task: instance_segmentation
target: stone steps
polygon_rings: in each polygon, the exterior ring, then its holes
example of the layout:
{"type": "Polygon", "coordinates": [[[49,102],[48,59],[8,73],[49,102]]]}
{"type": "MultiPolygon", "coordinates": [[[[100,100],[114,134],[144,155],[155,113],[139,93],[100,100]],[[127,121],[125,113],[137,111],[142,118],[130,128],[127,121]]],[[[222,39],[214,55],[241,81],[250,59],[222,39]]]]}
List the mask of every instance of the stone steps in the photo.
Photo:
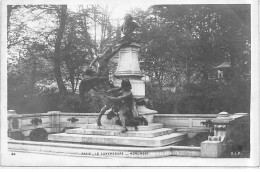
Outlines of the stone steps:
{"type": "Polygon", "coordinates": [[[106,145],[115,145],[134,146],[155,147],[159,147],[168,145],[176,143],[185,139],[187,135],[182,133],[173,133],[156,137],[151,138],[139,137],[127,137],[113,136],[93,135],[70,134],[65,133],[61,133],[57,134],[54,134],[48,135],[48,140],[51,141],[64,142],[85,143],[99,145],[97,144],[106,145]]]}
{"type": "Polygon", "coordinates": [[[163,128],[162,124],[155,123],[151,123],[147,126],[138,126],[138,132],[132,127],[128,127],[129,132],[121,133],[122,127],[117,125],[111,125],[105,124],[100,127],[97,126],[97,124],[87,124],[85,128],[67,129],[65,133],[53,134],[48,135],[48,140],[56,142],[64,142],[79,143],[99,145],[113,145],[145,147],[157,147],[175,144],[187,138],[187,134],[179,133],[174,133],[174,129],[168,128],[163,128]]]}
{"type": "MultiPolygon", "coordinates": [[[[122,130],[122,127],[117,125],[107,125],[105,124],[99,127],[96,123],[92,124],[87,124],[85,128],[88,129],[96,129],[111,130],[122,130]]],[[[155,123],[151,123],[147,126],[138,126],[138,130],[141,131],[145,131],[158,129],[163,128],[163,124],[155,123]]],[[[129,131],[134,131],[136,130],[132,127],[127,127],[129,131]]]]}
{"type": "Polygon", "coordinates": [[[129,137],[140,137],[149,138],[156,137],[173,133],[174,130],[169,128],[161,128],[153,130],[129,131],[125,133],[122,133],[121,130],[113,130],[95,129],[90,129],[79,128],[75,129],[67,129],[66,132],[67,134],[71,134],[90,135],[97,135],[110,136],[129,137]]]}

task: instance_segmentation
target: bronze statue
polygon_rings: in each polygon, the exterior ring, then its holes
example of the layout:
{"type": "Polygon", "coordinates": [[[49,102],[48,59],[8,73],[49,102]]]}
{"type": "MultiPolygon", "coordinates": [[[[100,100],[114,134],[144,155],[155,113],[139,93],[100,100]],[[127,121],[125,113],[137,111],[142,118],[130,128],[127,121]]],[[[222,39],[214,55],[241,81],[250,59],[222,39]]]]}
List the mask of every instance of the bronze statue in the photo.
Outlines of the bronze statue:
{"type": "Polygon", "coordinates": [[[125,21],[123,25],[122,24],[121,31],[123,32],[124,36],[121,41],[119,48],[118,46],[114,52],[111,47],[106,50],[103,54],[97,56],[91,63],[89,67],[86,71],[87,78],[81,81],[79,88],[81,100],[84,100],[84,94],[92,89],[98,92],[102,98],[102,100],[105,105],[101,110],[99,116],[97,120],[97,125],[101,127],[101,118],[106,111],[111,108],[113,112],[118,113],[120,118],[120,122],[123,127],[122,132],[127,132],[126,123],[136,127],[141,124],[148,125],[146,119],[138,115],[136,108],[135,103],[131,89],[131,84],[129,80],[122,80],[121,87],[115,88],[112,83],[109,83],[109,71],[108,64],[112,57],[118,53],[121,48],[126,47],[131,44],[134,40],[133,38],[135,29],[139,27],[137,23],[133,21],[133,17],[129,14],[124,17],[125,21]],[[92,68],[97,61],[98,63],[96,72],[92,68]]]}
{"type": "Polygon", "coordinates": [[[133,21],[133,17],[129,14],[128,14],[124,17],[125,21],[123,25],[122,24],[121,30],[125,36],[123,37],[122,42],[119,47],[118,46],[114,52],[111,47],[107,48],[103,54],[97,56],[91,63],[89,67],[85,72],[87,76],[86,78],[82,80],[79,86],[80,97],[82,101],[84,98],[84,94],[92,89],[94,89],[101,86],[105,83],[109,81],[109,71],[108,64],[112,57],[116,55],[119,51],[120,49],[129,45],[133,40],[132,36],[134,31],[138,26],[138,24],[137,23],[133,21]],[[97,69],[95,72],[92,68],[96,62],[98,62],[97,69]]]}
{"type": "Polygon", "coordinates": [[[148,125],[147,121],[143,116],[139,115],[136,109],[136,100],[134,99],[132,94],[130,90],[131,90],[131,84],[129,80],[127,79],[123,79],[121,83],[121,87],[115,87],[107,91],[101,95],[103,102],[105,105],[101,110],[101,111],[97,120],[97,125],[101,127],[101,118],[104,113],[109,109],[111,109],[111,110],[107,115],[107,119],[111,119],[115,116],[119,116],[120,119],[116,121],[116,124],[123,126],[125,128],[121,131],[126,133],[127,129],[126,126],[130,126],[135,128],[137,131],[137,126],[142,125],[148,125]]]}
{"type": "Polygon", "coordinates": [[[117,112],[119,108],[118,108],[117,104],[114,103],[108,100],[106,96],[107,96],[107,94],[109,95],[118,96],[122,93],[119,92],[122,90],[122,87],[114,87],[112,88],[105,92],[106,93],[102,95],[102,94],[101,92],[100,97],[102,97],[103,102],[104,106],[101,110],[99,114],[99,116],[97,120],[97,125],[99,126],[103,125],[101,123],[101,118],[107,110],[111,109],[112,107],[112,111],[113,111],[117,112]]]}
{"type": "MultiPolygon", "coordinates": [[[[136,118],[138,115],[138,114],[135,108],[135,104],[132,92],[131,91],[131,84],[129,80],[127,79],[123,79],[121,83],[121,87],[122,93],[121,95],[116,97],[108,96],[106,97],[119,107],[117,114],[118,113],[123,129],[122,132],[123,134],[129,130],[126,128],[126,121],[133,121],[135,116],[136,118]]],[[[135,127],[137,131],[137,125],[139,124],[135,124],[135,127]]]]}
{"type": "Polygon", "coordinates": [[[126,17],[125,15],[124,20],[125,20],[122,26],[121,27],[121,31],[123,32],[124,36],[122,39],[122,42],[132,42],[133,40],[134,35],[133,32],[140,26],[135,22],[133,20],[133,16],[132,18],[131,14],[126,14],[126,17]]]}
{"type": "Polygon", "coordinates": [[[123,47],[128,45],[128,43],[123,43],[114,51],[113,52],[111,47],[106,50],[103,54],[96,57],[91,63],[89,67],[90,68],[87,68],[85,72],[86,78],[84,78],[81,82],[79,86],[79,93],[81,101],[82,102],[84,102],[84,99],[85,93],[89,92],[91,89],[97,91],[101,89],[104,90],[113,88],[111,86],[109,80],[109,71],[108,64],[111,58],[123,47]],[[93,70],[92,67],[96,62],[98,62],[97,72],[93,70]],[[106,84],[110,85],[108,88],[106,86],[108,85],[106,84]],[[107,88],[101,88],[103,87],[105,87],[107,88]]]}
{"type": "Polygon", "coordinates": [[[112,57],[113,57],[118,53],[120,49],[128,45],[128,43],[125,43],[121,44],[118,48],[117,46],[116,50],[112,51],[112,47],[107,48],[103,54],[97,56],[91,63],[89,67],[91,68],[96,62],[98,62],[97,73],[98,76],[102,77],[109,78],[109,71],[108,64],[112,57]]]}

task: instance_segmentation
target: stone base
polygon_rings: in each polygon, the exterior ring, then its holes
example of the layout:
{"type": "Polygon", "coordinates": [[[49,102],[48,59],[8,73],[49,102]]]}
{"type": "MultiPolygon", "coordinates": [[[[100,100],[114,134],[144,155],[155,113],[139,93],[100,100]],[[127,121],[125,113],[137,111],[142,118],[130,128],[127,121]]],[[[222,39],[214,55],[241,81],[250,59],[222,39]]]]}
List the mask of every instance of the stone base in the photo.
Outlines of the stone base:
{"type": "Polygon", "coordinates": [[[219,141],[205,141],[201,143],[201,157],[210,158],[216,158],[220,157],[223,152],[222,143],[219,141]]]}
{"type": "Polygon", "coordinates": [[[134,128],[128,127],[129,131],[125,133],[121,133],[122,127],[117,125],[103,125],[100,127],[97,126],[97,124],[87,124],[85,128],[70,129],[66,130],[66,133],[52,134],[48,135],[48,140],[58,142],[65,142],[82,143],[100,145],[114,145],[131,146],[154,147],[159,147],[178,143],[183,140],[187,138],[187,134],[177,133],[173,133],[174,130],[169,128],[162,128],[163,126],[162,124],[152,123],[147,126],[138,126],[138,131],[135,131],[134,128]]]}
{"type": "Polygon", "coordinates": [[[67,135],[68,134],[72,134],[89,135],[95,135],[112,136],[129,137],[138,137],[149,138],[156,137],[173,133],[174,130],[169,128],[162,128],[154,130],[149,131],[145,130],[137,131],[129,131],[125,133],[122,133],[121,130],[111,130],[93,129],[86,129],[81,128],[77,129],[70,129],[66,130],[67,135]]]}
{"type": "MultiPolygon", "coordinates": [[[[118,131],[122,130],[122,127],[117,125],[115,125],[101,124],[103,125],[99,127],[96,123],[92,124],[87,124],[85,128],[88,129],[96,129],[111,130],[120,130],[118,131]]],[[[153,130],[163,128],[163,124],[153,123],[151,123],[147,126],[138,126],[138,130],[141,131],[153,130]]],[[[134,131],[135,129],[132,127],[128,127],[126,128],[130,131],[134,131]]]]}
{"type": "Polygon", "coordinates": [[[85,135],[73,134],[62,133],[58,134],[52,134],[48,136],[48,140],[51,141],[64,142],[83,143],[99,145],[118,145],[133,146],[154,147],[159,147],[168,145],[176,143],[185,139],[186,138],[186,134],[177,133],[173,133],[165,135],[152,138],[132,137],[109,136],[97,135],[85,135]]]}
{"type": "Polygon", "coordinates": [[[148,109],[146,106],[142,105],[144,106],[137,106],[137,110],[139,114],[144,115],[153,114],[157,114],[158,112],[154,110],[148,109]]]}

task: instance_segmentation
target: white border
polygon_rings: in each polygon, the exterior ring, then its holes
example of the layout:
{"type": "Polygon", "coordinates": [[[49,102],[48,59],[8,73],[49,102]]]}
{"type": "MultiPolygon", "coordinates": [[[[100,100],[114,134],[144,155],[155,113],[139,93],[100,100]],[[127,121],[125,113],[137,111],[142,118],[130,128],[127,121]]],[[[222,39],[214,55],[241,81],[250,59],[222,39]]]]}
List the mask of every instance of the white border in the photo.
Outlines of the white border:
{"type": "MultiPolygon", "coordinates": [[[[82,4],[100,2],[105,2],[105,0],[77,0],[72,1],[66,0],[47,0],[43,1],[35,0],[4,0],[1,4],[1,13],[2,11],[1,25],[1,91],[1,165],[14,166],[21,166],[27,164],[34,166],[36,165],[43,166],[47,165],[56,166],[56,165],[61,166],[90,166],[94,165],[99,166],[140,166],[170,166],[168,165],[177,166],[259,166],[259,91],[259,58],[258,46],[259,48],[258,39],[258,0],[219,0],[217,1],[201,0],[135,0],[137,4],[139,1],[157,4],[251,4],[251,59],[251,110],[250,117],[251,115],[251,154],[249,159],[214,159],[192,158],[177,158],[147,159],[110,159],[105,161],[98,159],[77,159],[65,156],[55,157],[45,155],[21,154],[22,155],[27,155],[23,157],[15,156],[19,158],[11,157],[7,151],[7,83],[7,62],[6,57],[7,51],[6,16],[7,12],[6,5],[36,4],[82,4]],[[38,160],[45,157],[45,158],[42,162],[38,160]]],[[[111,2],[115,2],[118,0],[108,0],[111,2]]],[[[128,0],[123,0],[127,5],[128,0]]]]}

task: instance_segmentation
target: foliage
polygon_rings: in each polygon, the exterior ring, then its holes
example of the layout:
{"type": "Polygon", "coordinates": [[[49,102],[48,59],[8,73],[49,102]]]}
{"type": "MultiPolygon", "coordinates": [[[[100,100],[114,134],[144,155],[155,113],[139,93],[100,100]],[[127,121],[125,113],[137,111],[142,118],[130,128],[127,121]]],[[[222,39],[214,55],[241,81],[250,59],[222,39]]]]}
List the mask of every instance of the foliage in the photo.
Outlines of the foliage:
{"type": "Polygon", "coordinates": [[[83,72],[97,54],[102,52],[102,50],[98,51],[98,46],[100,44],[104,50],[106,46],[114,37],[113,33],[113,28],[109,21],[109,15],[107,9],[103,9],[98,6],[80,6],[77,11],[71,11],[64,5],[38,5],[16,6],[10,5],[8,8],[8,67],[8,108],[15,109],[19,113],[45,112],[49,110],[60,109],[68,111],[79,111],[77,94],[77,90],[79,83],[84,76],[83,72]],[[100,42],[99,43],[96,34],[94,40],[91,34],[93,25],[97,26],[94,33],[98,34],[98,26],[101,26],[102,33],[100,42]]]}
{"type": "Polygon", "coordinates": [[[86,94],[86,97],[84,103],[81,105],[80,110],[82,112],[91,112],[95,113],[99,112],[104,105],[102,100],[99,95],[95,93],[96,92],[91,90],[90,92],[86,94]]]}
{"type": "Polygon", "coordinates": [[[164,85],[181,83],[183,78],[187,82],[191,82],[212,79],[212,67],[217,65],[225,60],[224,53],[229,52],[232,58],[243,60],[239,62],[237,60],[227,59],[235,62],[234,66],[240,66],[248,62],[250,53],[250,30],[248,30],[248,20],[238,20],[237,12],[231,10],[238,9],[243,11],[247,18],[250,15],[248,6],[209,5],[160,5],[151,7],[149,13],[145,15],[141,12],[135,12],[137,16],[142,18],[139,22],[142,34],[141,37],[147,43],[141,55],[144,61],[144,65],[146,72],[160,84],[164,85]],[[169,78],[174,78],[174,82],[169,78]]]}
{"type": "Polygon", "coordinates": [[[207,82],[199,83],[191,83],[184,85],[183,89],[176,92],[169,91],[165,91],[158,88],[158,86],[149,86],[146,90],[146,94],[152,102],[150,108],[158,110],[159,113],[178,113],[183,114],[194,113],[192,114],[203,113],[207,114],[214,113],[218,113],[222,111],[226,111],[230,113],[245,112],[250,112],[250,85],[248,82],[241,80],[228,84],[224,82],[211,81],[207,82]]]}
{"type": "Polygon", "coordinates": [[[133,11],[141,28],[141,38],[144,42],[143,48],[140,54],[143,62],[142,66],[145,72],[151,79],[151,83],[146,94],[153,103],[153,109],[159,110],[159,113],[217,113],[223,110],[230,112],[249,112],[250,94],[250,7],[246,5],[156,5],[145,11],[137,10],[133,11]],[[231,61],[232,79],[223,81],[216,78],[217,71],[214,68],[225,61],[231,61]],[[175,92],[163,89],[168,87],[172,88],[175,92]],[[226,52],[230,55],[228,57],[224,56],[226,52]]]}
{"type": "MultiPolygon", "coordinates": [[[[150,82],[146,84],[146,95],[151,101],[150,107],[162,113],[217,113],[223,110],[230,112],[249,112],[250,102],[250,83],[251,57],[250,18],[250,5],[155,5],[144,11],[137,9],[132,11],[134,18],[140,27],[138,37],[141,41],[142,46],[140,53],[141,67],[146,75],[150,76],[150,82]],[[231,64],[232,76],[230,80],[219,80],[216,76],[217,71],[213,68],[224,62],[228,60],[231,64]]],[[[114,45],[120,37],[118,28],[113,26],[108,9],[96,5],[80,6],[73,11],[65,5],[33,5],[17,6],[9,5],[8,10],[8,28],[7,32],[8,40],[8,108],[14,109],[19,113],[45,112],[52,110],[58,110],[74,112],[98,112],[103,105],[102,100],[92,92],[88,92],[85,104],[80,104],[78,96],[78,85],[84,77],[84,70],[97,55],[105,50],[107,46],[114,45]]],[[[115,63],[114,58],[109,65],[112,73],[115,69],[115,63]]]]}

